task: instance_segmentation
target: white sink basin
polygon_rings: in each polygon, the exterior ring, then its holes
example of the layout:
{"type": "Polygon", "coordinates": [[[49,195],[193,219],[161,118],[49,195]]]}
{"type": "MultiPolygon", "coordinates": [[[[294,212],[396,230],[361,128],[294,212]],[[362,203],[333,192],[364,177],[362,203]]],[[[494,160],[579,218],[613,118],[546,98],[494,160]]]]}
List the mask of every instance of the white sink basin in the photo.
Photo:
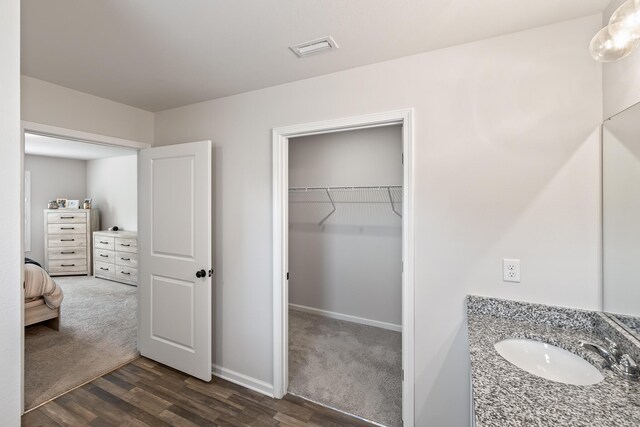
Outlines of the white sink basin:
{"type": "Polygon", "coordinates": [[[504,358],[518,367],[534,375],[557,382],[575,385],[590,385],[600,383],[604,378],[598,369],[582,358],[570,352],[555,346],[535,340],[525,339],[505,339],[494,344],[495,349],[504,358]]]}

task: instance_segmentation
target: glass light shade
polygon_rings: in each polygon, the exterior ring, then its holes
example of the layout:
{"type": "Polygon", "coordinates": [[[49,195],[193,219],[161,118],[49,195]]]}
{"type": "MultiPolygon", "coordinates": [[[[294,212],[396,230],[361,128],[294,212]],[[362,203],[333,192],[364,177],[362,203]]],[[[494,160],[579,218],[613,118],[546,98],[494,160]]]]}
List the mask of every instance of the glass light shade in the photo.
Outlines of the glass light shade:
{"type": "Polygon", "coordinates": [[[607,26],[602,29],[595,35],[590,44],[590,52],[592,57],[599,62],[612,62],[624,58],[633,52],[640,44],[640,39],[635,39],[627,32],[615,27],[611,30],[611,26],[607,26]]]}
{"type": "Polygon", "coordinates": [[[617,37],[619,32],[622,37],[628,37],[634,39],[640,39],[640,0],[628,0],[614,11],[609,22],[610,32],[612,36],[617,37]]]}

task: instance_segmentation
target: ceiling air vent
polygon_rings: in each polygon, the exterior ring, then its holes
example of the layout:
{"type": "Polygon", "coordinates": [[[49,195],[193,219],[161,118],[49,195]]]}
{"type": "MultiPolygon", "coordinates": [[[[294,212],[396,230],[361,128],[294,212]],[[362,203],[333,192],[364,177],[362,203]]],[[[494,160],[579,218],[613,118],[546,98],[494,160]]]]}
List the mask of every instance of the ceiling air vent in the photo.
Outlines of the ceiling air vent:
{"type": "Polygon", "coordinates": [[[331,36],[327,36],[322,38],[306,42],[290,47],[290,50],[295,53],[298,57],[302,57],[338,48],[338,46],[331,36]]]}

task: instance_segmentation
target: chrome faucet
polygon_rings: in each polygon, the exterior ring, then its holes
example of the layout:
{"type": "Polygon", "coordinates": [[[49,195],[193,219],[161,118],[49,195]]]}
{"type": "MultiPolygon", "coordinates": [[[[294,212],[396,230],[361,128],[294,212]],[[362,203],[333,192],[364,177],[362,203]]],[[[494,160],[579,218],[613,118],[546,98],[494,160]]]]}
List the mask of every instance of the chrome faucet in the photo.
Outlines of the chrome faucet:
{"type": "Polygon", "coordinates": [[[615,372],[628,379],[637,380],[640,376],[640,370],[634,360],[627,354],[622,354],[616,343],[609,339],[605,338],[609,345],[608,350],[599,345],[587,342],[581,342],[579,345],[587,350],[592,351],[598,354],[606,360],[609,367],[615,372]]]}

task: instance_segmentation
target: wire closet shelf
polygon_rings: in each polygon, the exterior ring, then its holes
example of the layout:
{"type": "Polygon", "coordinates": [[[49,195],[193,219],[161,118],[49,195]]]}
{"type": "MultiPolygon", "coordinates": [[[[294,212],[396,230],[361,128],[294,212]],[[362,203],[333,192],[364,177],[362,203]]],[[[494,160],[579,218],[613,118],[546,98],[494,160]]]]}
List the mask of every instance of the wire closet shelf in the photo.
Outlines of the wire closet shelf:
{"type": "Polygon", "coordinates": [[[388,204],[390,212],[402,218],[401,209],[395,207],[402,204],[402,185],[384,185],[382,186],[338,186],[316,187],[293,187],[289,188],[289,203],[327,203],[331,205],[331,210],[317,225],[322,226],[338,209],[337,205],[345,203],[357,203],[388,204]]]}

